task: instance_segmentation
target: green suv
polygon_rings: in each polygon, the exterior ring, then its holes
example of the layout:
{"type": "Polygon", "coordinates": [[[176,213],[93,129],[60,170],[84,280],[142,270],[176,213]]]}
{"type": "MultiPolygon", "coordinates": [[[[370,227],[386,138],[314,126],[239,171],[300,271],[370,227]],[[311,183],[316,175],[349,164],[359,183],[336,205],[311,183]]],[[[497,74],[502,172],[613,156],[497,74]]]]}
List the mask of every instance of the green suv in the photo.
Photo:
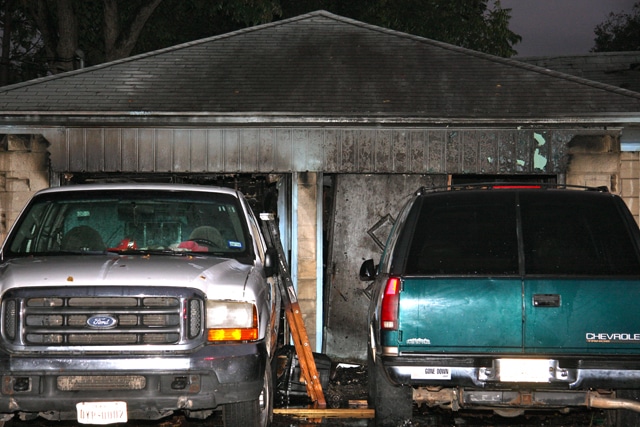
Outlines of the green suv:
{"type": "Polygon", "coordinates": [[[376,425],[395,425],[411,418],[413,403],[457,411],[464,409],[491,410],[500,415],[516,416],[533,409],[566,412],[576,407],[609,409],[609,421],[625,426],[637,421],[640,402],[635,401],[640,385],[640,231],[622,199],[601,188],[571,188],[555,185],[486,184],[439,190],[419,190],[399,214],[378,267],[371,259],[364,262],[359,278],[375,282],[369,316],[369,350],[370,399],[376,408],[376,425]]]}

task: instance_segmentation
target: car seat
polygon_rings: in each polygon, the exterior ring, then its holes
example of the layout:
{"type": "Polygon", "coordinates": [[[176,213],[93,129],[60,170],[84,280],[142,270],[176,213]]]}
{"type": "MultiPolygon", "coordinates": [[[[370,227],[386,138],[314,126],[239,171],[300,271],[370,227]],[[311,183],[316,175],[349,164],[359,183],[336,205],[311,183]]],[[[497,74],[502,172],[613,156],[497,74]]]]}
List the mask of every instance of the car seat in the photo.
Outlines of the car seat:
{"type": "Polygon", "coordinates": [[[105,251],[106,246],[100,234],[94,228],[84,225],[71,228],[63,237],[61,243],[61,249],[64,251],[105,251]]]}

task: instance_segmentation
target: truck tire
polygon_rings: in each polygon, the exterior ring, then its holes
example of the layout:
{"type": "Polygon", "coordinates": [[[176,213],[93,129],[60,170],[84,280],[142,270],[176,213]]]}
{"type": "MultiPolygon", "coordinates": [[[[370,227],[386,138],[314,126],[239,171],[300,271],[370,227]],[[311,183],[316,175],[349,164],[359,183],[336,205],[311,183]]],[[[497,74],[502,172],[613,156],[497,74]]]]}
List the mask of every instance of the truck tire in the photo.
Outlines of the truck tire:
{"type": "Polygon", "coordinates": [[[375,425],[387,427],[402,425],[412,418],[413,404],[413,395],[412,388],[408,386],[395,386],[389,382],[382,366],[375,364],[370,359],[368,363],[369,375],[369,397],[370,403],[375,409],[375,425]]]}
{"type": "Polygon", "coordinates": [[[259,398],[255,400],[225,404],[223,408],[223,423],[224,427],[246,427],[250,426],[265,427],[271,425],[273,417],[273,383],[270,363],[267,363],[265,370],[263,390],[259,398]]]}

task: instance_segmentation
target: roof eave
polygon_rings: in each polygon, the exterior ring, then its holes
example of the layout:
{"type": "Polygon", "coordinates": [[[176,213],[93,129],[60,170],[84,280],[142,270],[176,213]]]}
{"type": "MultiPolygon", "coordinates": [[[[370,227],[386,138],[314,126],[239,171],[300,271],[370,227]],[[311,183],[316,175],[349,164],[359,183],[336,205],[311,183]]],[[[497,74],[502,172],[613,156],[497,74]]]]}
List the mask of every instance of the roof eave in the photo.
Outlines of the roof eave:
{"type": "Polygon", "coordinates": [[[268,126],[308,126],[312,127],[345,126],[425,127],[432,126],[481,127],[498,126],[588,126],[633,125],[640,125],[640,112],[604,113],[542,117],[499,116],[493,117],[458,117],[414,115],[397,115],[372,113],[367,115],[358,114],[350,115],[341,114],[329,115],[320,115],[296,113],[219,113],[197,112],[160,112],[142,111],[120,112],[44,112],[40,111],[20,112],[0,112],[0,126],[59,127],[78,127],[143,126],[147,127],[206,126],[220,127],[224,126],[245,127],[268,126]]]}

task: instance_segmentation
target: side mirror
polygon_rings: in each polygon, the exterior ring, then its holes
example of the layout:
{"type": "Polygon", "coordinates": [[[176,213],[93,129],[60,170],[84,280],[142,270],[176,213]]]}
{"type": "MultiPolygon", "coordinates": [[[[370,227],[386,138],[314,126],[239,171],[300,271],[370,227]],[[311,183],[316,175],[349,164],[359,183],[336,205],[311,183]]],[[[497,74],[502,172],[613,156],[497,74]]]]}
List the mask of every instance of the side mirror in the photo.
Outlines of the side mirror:
{"type": "Polygon", "coordinates": [[[373,259],[368,259],[362,263],[360,270],[359,277],[361,281],[371,281],[375,279],[376,273],[376,267],[374,263],[373,259]]]}
{"type": "Polygon", "coordinates": [[[276,248],[268,248],[265,255],[265,266],[264,264],[265,275],[268,277],[274,276],[278,271],[278,254],[276,248]]]}

